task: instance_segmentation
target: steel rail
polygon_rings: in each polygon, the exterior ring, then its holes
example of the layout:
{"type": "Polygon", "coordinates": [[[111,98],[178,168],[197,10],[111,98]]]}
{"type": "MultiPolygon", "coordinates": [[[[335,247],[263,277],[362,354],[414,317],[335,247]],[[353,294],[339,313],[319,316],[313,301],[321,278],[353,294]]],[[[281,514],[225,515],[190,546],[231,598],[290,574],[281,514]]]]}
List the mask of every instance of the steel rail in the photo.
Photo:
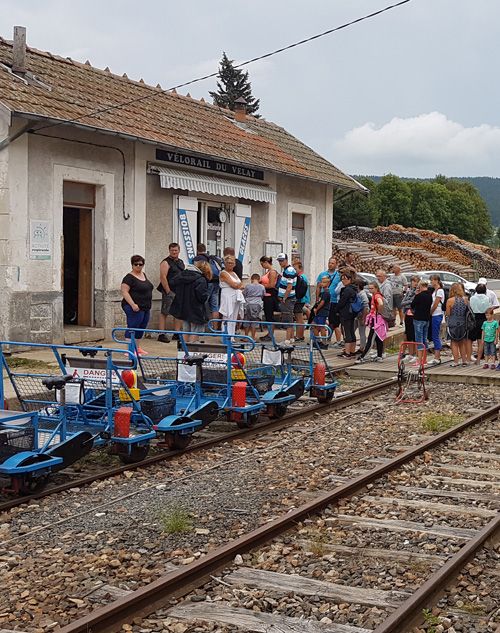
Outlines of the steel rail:
{"type": "Polygon", "coordinates": [[[404,602],[385,620],[375,629],[372,633],[399,633],[418,621],[422,619],[422,609],[430,606],[449,583],[460,571],[464,566],[484,544],[488,539],[493,538],[500,532],[500,513],[486,525],[455,554],[449,559],[414,593],[404,602]]]}
{"type": "Polygon", "coordinates": [[[89,485],[94,482],[116,476],[128,471],[134,470],[164,461],[168,461],[181,454],[191,453],[215,446],[224,441],[232,441],[274,430],[279,430],[291,425],[297,421],[315,413],[325,413],[342,409],[386,390],[395,385],[395,379],[389,379],[363,387],[336,399],[329,403],[315,405],[300,411],[293,412],[279,419],[263,422],[249,428],[232,431],[213,438],[197,442],[181,450],[163,452],[135,463],[119,466],[75,480],[69,481],[40,491],[30,495],[14,498],[0,504],[0,513],[25,504],[31,501],[36,500],[77,487],[79,488],[89,485]]]}
{"type": "Polygon", "coordinates": [[[500,412],[500,404],[496,404],[486,410],[482,411],[452,428],[433,437],[369,471],[350,480],[331,491],[323,493],[313,500],[289,512],[214,550],[205,556],[190,564],[181,567],[136,590],[129,595],[102,607],[61,628],[58,633],[114,633],[124,624],[138,616],[145,617],[158,609],[166,606],[171,598],[182,596],[205,583],[209,577],[234,559],[235,555],[245,553],[294,527],[296,523],[341,499],[350,496],[387,473],[396,469],[426,451],[442,443],[470,427],[495,417],[500,412]]]}

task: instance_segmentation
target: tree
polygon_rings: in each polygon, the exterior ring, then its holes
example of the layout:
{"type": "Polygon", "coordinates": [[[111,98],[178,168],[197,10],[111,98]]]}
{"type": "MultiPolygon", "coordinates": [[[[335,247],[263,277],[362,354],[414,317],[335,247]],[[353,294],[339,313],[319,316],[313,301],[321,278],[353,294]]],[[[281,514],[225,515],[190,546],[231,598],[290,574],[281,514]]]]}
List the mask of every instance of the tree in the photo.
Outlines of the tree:
{"type": "Polygon", "coordinates": [[[255,113],[259,110],[260,100],[253,97],[248,73],[234,67],[234,60],[230,60],[227,56],[224,51],[219,67],[217,86],[217,91],[212,91],[209,93],[213,100],[214,105],[235,111],[235,101],[239,98],[245,99],[247,113],[259,117],[255,113]]]}
{"type": "Polygon", "coordinates": [[[334,200],[334,214],[333,219],[334,225],[334,229],[340,229],[349,226],[361,226],[374,227],[374,213],[372,201],[372,194],[376,187],[375,182],[368,178],[357,178],[358,181],[370,190],[371,194],[367,195],[356,192],[348,195],[339,194],[339,201],[334,200]]]}
{"type": "Polygon", "coordinates": [[[395,223],[402,224],[409,227],[411,223],[411,207],[412,197],[410,188],[408,184],[393,174],[388,174],[383,177],[377,187],[373,195],[374,215],[376,223],[385,226],[395,223]]]}

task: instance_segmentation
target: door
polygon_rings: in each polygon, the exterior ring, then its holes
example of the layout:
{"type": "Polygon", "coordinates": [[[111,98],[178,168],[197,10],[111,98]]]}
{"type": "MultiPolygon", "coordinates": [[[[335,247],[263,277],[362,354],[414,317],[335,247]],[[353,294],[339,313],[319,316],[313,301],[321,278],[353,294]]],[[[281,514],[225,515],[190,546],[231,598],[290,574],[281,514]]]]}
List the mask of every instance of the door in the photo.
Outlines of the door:
{"type": "Polygon", "coordinates": [[[63,207],[63,283],[64,323],[74,325],[93,326],[93,234],[92,227],[93,221],[92,210],[85,208],[63,207]]]}
{"type": "Polygon", "coordinates": [[[291,254],[291,261],[298,259],[304,263],[305,233],[305,215],[297,213],[292,213],[292,231],[291,254]]]}

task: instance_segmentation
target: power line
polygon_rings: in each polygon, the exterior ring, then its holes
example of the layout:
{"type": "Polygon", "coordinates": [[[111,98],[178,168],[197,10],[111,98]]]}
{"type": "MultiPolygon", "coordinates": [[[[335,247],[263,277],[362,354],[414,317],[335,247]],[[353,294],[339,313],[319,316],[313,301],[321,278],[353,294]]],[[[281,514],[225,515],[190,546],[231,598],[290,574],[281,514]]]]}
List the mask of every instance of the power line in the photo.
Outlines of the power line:
{"type": "MultiPolygon", "coordinates": [[[[236,68],[240,68],[264,59],[271,57],[325,36],[352,26],[366,20],[371,19],[383,13],[399,7],[410,2],[412,0],[401,0],[401,1],[333,28],[327,30],[270,52],[250,59],[233,66],[236,68]]],[[[168,88],[157,92],[148,92],[148,94],[144,95],[76,117],[37,128],[35,131],[41,130],[69,123],[73,123],[85,118],[90,118],[136,103],[151,99],[163,94],[218,76],[219,71],[217,71],[168,88]]]]}

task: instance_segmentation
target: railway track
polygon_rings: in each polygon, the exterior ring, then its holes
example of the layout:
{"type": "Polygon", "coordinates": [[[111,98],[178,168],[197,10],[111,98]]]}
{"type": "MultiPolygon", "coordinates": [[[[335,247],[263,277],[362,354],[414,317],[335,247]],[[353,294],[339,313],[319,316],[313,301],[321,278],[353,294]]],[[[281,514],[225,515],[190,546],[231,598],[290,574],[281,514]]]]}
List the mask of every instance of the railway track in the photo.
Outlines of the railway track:
{"type": "MultiPolygon", "coordinates": [[[[350,393],[340,396],[329,403],[306,406],[279,419],[266,420],[246,429],[241,429],[213,435],[208,439],[201,439],[204,432],[199,433],[200,439],[195,441],[182,451],[164,451],[133,464],[121,465],[80,477],[67,477],[67,481],[56,484],[48,484],[46,488],[32,494],[0,501],[0,513],[20,506],[39,499],[75,488],[81,488],[97,481],[110,478],[121,474],[127,471],[131,471],[146,467],[173,459],[180,454],[197,452],[215,446],[220,443],[249,437],[273,430],[279,430],[293,424],[302,418],[319,413],[326,413],[342,409],[381,393],[395,386],[395,379],[389,379],[365,386],[350,393]]],[[[58,477],[63,477],[65,473],[61,473],[58,477]]]]}
{"type": "MultiPolygon", "coordinates": [[[[402,448],[396,458],[384,459],[372,470],[350,479],[283,515],[136,590],[61,628],[60,633],[117,632],[121,625],[150,616],[147,621],[196,623],[196,630],[218,631],[210,626],[241,626],[247,630],[319,633],[405,633],[449,582],[481,549],[488,540],[497,539],[500,533],[500,477],[499,456],[500,434],[496,426],[476,434],[475,429],[498,418],[500,403],[415,446],[402,448]],[[186,598],[172,607],[172,600],[186,598]],[[486,446],[484,436],[491,440],[486,446]]],[[[488,630],[468,628],[462,631],[488,630]]]]}

